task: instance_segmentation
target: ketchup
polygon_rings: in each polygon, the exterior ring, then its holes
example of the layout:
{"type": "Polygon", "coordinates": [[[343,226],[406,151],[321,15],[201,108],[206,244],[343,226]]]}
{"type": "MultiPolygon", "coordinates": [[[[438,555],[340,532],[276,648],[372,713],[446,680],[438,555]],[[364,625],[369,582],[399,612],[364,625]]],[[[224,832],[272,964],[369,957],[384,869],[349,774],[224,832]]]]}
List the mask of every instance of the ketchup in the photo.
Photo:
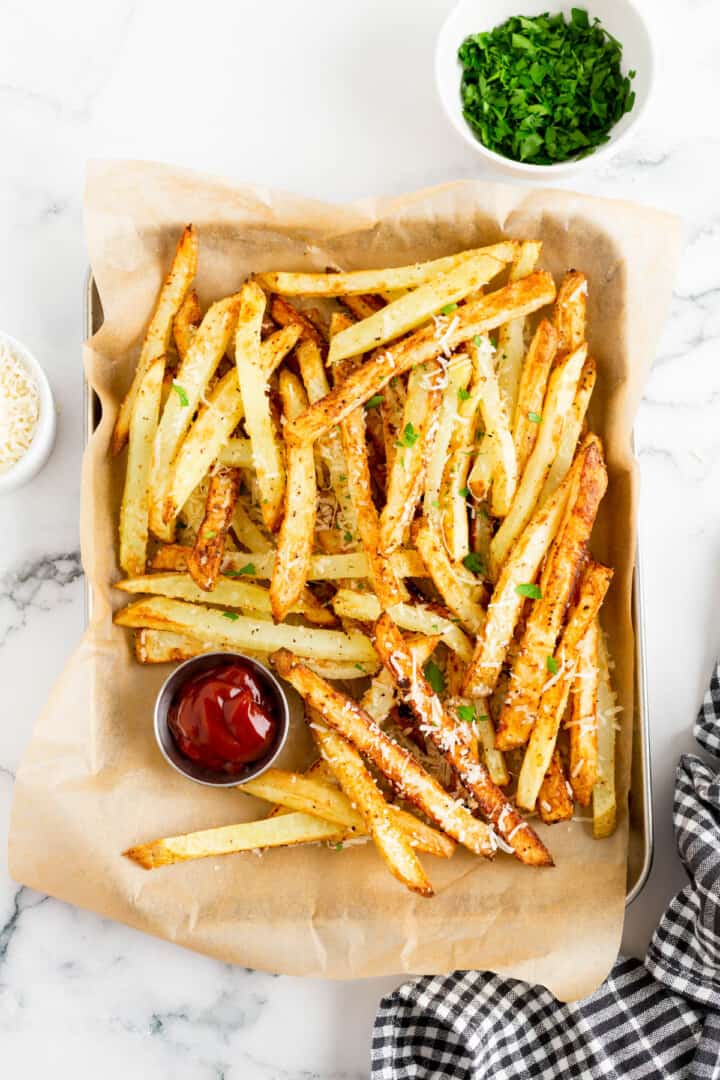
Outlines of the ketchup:
{"type": "Polygon", "coordinates": [[[262,757],[273,746],[278,728],[272,698],[256,672],[249,665],[237,660],[218,664],[190,678],[184,683],[172,702],[168,712],[169,728],[180,751],[190,759],[210,769],[231,774],[242,772],[245,765],[262,757]]]}

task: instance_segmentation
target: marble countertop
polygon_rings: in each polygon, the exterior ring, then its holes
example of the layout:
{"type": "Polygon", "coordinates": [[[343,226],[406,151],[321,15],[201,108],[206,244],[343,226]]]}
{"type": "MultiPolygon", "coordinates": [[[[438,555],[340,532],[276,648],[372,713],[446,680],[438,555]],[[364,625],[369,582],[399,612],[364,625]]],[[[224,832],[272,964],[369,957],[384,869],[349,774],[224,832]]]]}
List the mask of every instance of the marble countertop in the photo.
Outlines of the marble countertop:
{"type": "MultiPolygon", "coordinates": [[[[50,463],[30,487],[0,499],[0,676],[4,696],[0,729],[0,829],[6,833],[15,770],[38,712],[83,628],[83,585],[78,530],[82,438],[81,311],[86,265],[81,213],[84,164],[90,156],[126,156],[164,160],[332,200],[401,192],[448,180],[488,175],[483,165],[449,128],[434,97],[432,45],[451,0],[316,1],[306,6],[287,0],[132,3],[127,1],[3,4],[0,55],[0,326],[33,348],[49,374],[60,412],[58,441],[50,463]]],[[[684,215],[686,239],[669,320],[640,410],[636,432],[642,479],[640,526],[644,565],[657,851],[649,884],[628,913],[624,948],[640,955],[668,898],[683,882],[671,832],[671,792],[676,758],[693,744],[690,728],[720,642],[716,603],[720,586],[720,363],[720,205],[717,197],[720,150],[715,103],[720,92],[720,13],[710,0],[685,0],[648,2],[660,55],[656,91],[640,131],[615,159],[563,186],[655,204],[684,215]]],[[[377,1001],[398,979],[329,983],[270,976],[218,964],[23,889],[8,879],[4,843],[0,850],[0,1054],[6,1075],[73,1077],[218,1078],[241,1080],[367,1077],[370,1028],[377,1001]]]]}

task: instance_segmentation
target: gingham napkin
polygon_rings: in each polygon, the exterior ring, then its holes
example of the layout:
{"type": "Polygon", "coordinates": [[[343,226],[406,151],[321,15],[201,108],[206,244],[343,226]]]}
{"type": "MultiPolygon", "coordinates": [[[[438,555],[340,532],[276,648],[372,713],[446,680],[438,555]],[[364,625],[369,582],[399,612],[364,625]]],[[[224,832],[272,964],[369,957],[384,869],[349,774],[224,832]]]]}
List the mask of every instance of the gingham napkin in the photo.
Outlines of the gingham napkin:
{"type": "MultiPolygon", "coordinates": [[[[621,956],[603,986],[584,1001],[562,1005],[546,989],[484,973],[458,972],[446,977],[425,977],[406,983],[381,1002],[373,1031],[372,1080],[450,1080],[581,1080],[599,1077],[615,1080],[720,1079],[720,777],[695,755],[684,755],[677,766],[674,802],[674,825],[679,853],[691,882],[674,898],[655,933],[644,962],[621,956]]],[[[713,755],[720,758],[720,669],[717,665],[694,728],[697,741],[713,755]]]]}

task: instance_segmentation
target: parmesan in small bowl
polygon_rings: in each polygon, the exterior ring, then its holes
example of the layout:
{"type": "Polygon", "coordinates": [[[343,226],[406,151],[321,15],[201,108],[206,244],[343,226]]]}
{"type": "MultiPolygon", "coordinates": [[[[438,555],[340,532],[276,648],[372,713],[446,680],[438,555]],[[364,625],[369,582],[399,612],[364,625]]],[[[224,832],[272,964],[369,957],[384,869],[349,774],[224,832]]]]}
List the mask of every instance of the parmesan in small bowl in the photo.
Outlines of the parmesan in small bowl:
{"type": "Polygon", "coordinates": [[[53,398],[46,376],[32,354],[19,342],[8,335],[0,333],[0,494],[16,489],[32,478],[46,462],[54,442],[56,431],[56,416],[53,398]]]}

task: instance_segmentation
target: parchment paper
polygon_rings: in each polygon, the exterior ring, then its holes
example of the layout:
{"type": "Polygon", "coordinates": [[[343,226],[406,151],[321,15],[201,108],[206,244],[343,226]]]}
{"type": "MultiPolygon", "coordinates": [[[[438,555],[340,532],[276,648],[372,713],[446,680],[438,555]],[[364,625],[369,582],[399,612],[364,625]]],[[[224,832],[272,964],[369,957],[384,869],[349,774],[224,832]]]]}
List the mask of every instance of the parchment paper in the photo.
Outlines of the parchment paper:
{"type": "MultiPolygon", "coordinates": [[[[623,921],[626,870],[627,804],[633,700],[633,638],[630,609],[637,487],[630,442],[632,420],[668,305],[679,234],[678,220],[645,208],[568,193],[471,182],[451,184],[401,197],[333,206],[150,163],[113,161],[90,164],[86,192],[86,227],[92,264],[105,312],[105,325],[85,349],[86,374],[103,403],[103,417],[83,459],[82,556],[93,593],[93,620],[41,715],[17,777],[10,836],[10,873],[19,882],[225,961],[283,973],[344,978],[396,973],[439,973],[458,968],[485,969],[545,984],[564,1000],[586,995],[600,983],[616,958],[623,921]],[[619,824],[613,839],[593,841],[588,819],[539,829],[557,861],[555,869],[531,870],[502,854],[491,864],[459,850],[451,860],[426,859],[438,895],[430,901],[408,893],[386,872],[371,845],[346,849],[302,848],[203,860],[146,873],[119,854],[130,845],[162,836],[263,816],[268,806],[240,793],[199,787],[172,772],[155,748],[151,705],[168,666],[142,668],[132,660],[130,633],[111,624],[111,612],[125,601],[110,588],[118,577],[116,532],[124,462],[110,460],[107,450],[116,410],[138,355],[142,334],[182,225],[192,220],[200,235],[199,292],[204,303],[237,289],[250,272],[274,269],[364,268],[436,257],[508,236],[543,240],[542,265],[558,276],[570,266],[589,275],[589,339],[600,370],[590,421],[605,441],[611,482],[592,545],[597,556],[617,568],[603,616],[616,662],[615,679],[623,714],[618,746],[619,824]]],[[[281,765],[307,764],[309,744],[299,724],[281,765]]]]}

